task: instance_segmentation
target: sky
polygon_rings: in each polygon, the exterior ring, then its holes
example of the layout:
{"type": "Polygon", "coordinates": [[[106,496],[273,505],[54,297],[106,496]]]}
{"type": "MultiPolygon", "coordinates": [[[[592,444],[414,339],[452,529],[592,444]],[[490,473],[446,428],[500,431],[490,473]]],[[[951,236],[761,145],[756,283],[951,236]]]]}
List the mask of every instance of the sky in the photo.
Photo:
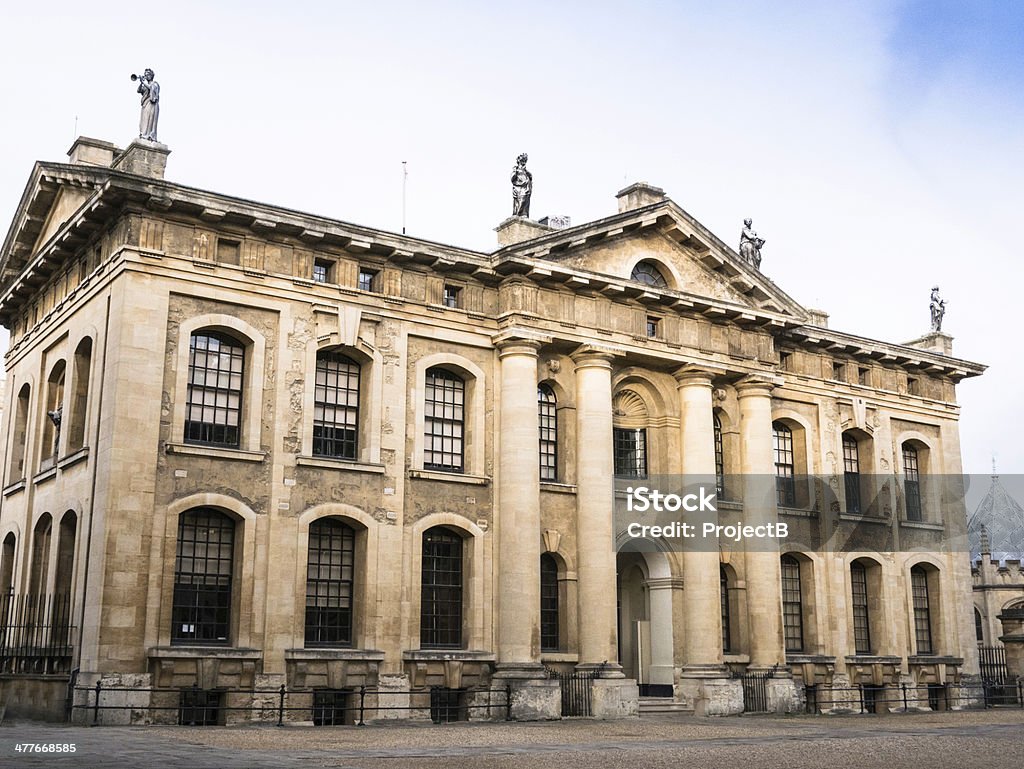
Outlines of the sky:
{"type": "Polygon", "coordinates": [[[960,384],[962,460],[968,472],[1024,473],[1024,444],[1015,433],[1024,420],[1024,359],[1011,346],[1021,319],[1020,223],[1024,191],[1024,2],[689,2],[373,2],[180,2],[157,5],[97,2],[27,4],[4,11],[5,43],[0,52],[0,222],[10,221],[35,159],[61,161],[78,133],[126,145],[137,132],[139,106],[130,74],[151,66],[161,85],[160,139],[171,147],[167,176],[177,182],[393,231],[402,229],[402,162],[407,162],[406,224],[409,235],[487,251],[497,247],[493,229],[511,210],[509,175],[519,152],[528,152],[534,181],[531,215],[569,215],[576,224],[614,213],[616,191],[637,180],[654,184],[734,248],[745,216],[764,239],[762,271],[800,303],[830,312],[832,328],[892,342],[908,341],[929,331],[929,288],[938,284],[948,305],[943,329],[955,337],[954,355],[991,366],[984,376],[960,384]]]}

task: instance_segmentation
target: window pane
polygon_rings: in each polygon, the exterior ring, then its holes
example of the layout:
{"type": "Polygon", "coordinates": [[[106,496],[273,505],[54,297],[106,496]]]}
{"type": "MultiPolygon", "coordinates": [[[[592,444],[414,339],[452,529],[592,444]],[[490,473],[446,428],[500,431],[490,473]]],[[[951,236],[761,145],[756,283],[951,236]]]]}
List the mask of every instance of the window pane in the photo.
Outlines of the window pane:
{"type": "Polygon", "coordinates": [[[172,643],[228,643],[231,608],[231,593],[233,566],[234,522],[224,514],[212,509],[200,509],[183,513],[179,519],[172,616],[172,643]]]}
{"type": "Polygon", "coordinates": [[[244,348],[232,338],[210,332],[199,332],[191,336],[184,441],[192,443],[238,447],[243,384],[244,348]]]}
{"type": "Polygon", "coordinates": [[[465,385],[462,379],[447,370],[434,368],[427,371],[425,381],[425,403],[424,468],[453,472],[464,472],[464,411],[465,385]]]}
{"type": "Polygon", "coordinates": [[[353,612],[354,530],[340,521],[326,518],[315,521],[310,527],[307,563],[305,630],[305,645],[309,647],[352,646],[353,612]]]}
{"type": "Polygon", "coordinates": [[[426,648],[460,648],[462,644],[462,593],[463,589],[462,538],[450,531],[439,527],[428,530],[423,534],[421,585],[421,647],[426,648]]]}
{"type": "Polygon", "coordinates": [[[350,459],[358,458],[358,436],[360,369],[356,362],[340,354],[325,352],[317,355],[317,363],[314,411],[314,430],[313,455],[350,459]]]}

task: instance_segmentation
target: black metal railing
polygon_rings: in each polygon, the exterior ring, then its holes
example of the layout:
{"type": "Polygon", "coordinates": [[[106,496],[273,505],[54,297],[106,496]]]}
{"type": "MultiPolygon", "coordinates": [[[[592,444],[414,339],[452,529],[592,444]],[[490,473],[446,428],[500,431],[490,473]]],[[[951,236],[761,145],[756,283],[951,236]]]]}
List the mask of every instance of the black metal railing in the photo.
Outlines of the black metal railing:
{"type": "Polygon", "coordinates": [[[74,643],[76,642],[75,629],[71,621],[71,597],[66,595],[17,595],[12,592],[0,596],[0,674],[70,674],[74,643]]]}
{"type": "Polygon", "coordinates": [[[512,720],[512,687],[455,689],[438,686],[408,691],[396,691],[364,686],[337,689],[288,687],[284,684],[276,688],[201,688],[197,685],[182,688],[110,686],[100,681],[89,687],[75,687],[73,710],[85,712],[92,725],[100,725],[103,712],[123,711],[128,718],[113,719],[119,724],[133,723],[141,713],[142,720],[183,725],[224,725],[227,714],[234,711],[249,713],[249,718],[239,720],[274,721],[279,726],[291,721],[312,721],[314,725],[363,725],[388,713],[403,711],[439,723],[469,720],[470,713],[481,713],[483,718],[512,720]]]}
{"type": "Polygon", "coordinates": [[[768,681],[773,678],[776,671],[777,666],[767,671],[745,673],[739,676],[742,686],[745,713],[769,713],[768,692],[768,681]]]}
{"type": "Polygon", "coordinates": [[[561,700],[561,717],[592,717],[592,681],[602,677],[606,665],[602,663],[599,667],[591,670],[577,671],[559,671],[551,667],[546,668],[548,678],[559,681],[561,700]]]}
{"type": "Polygon", "coordinates": [[[935,711],[945,711],[959,709],[986,708],[1009,705],[1024,708],[1024,679],[1005,683],[1004,690],[995,697],[991,687],[984,682],[976,684],[931,683],[923,684],[876,685],[866,684],[849,687],[838,687],[822,685],[808,685],[804,687],[805,711],[810,714],[817,714],[829,711],[863,713],[885,713],[895,710],[927,709],[935,711]]]}

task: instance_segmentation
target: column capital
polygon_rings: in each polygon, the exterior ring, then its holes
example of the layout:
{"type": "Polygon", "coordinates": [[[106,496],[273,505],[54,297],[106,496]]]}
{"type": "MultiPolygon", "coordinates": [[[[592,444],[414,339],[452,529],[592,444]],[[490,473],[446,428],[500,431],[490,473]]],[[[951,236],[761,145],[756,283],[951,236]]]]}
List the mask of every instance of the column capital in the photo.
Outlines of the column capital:
{"type": "Polygon", "coordinates": [[[672,373],[677,382],[677,387],[696,386],[701,386],[712,387],[712,382],[713,378],[724,374],[724,370],[718,369],[713,367],[694,364],[686,364],[672,373]]]}
{"type": "Polygon", "coordinates": [[[546,344],[551,344],[552,338],[534,333],[524,329],[512,328],[504,330],[493,336],[491,340],[499,352],[499,358],[510,354],[529,355],[536,357],[538,350],[546,344]]]}
{"type": "Polygon", "coordinates": [[[611,368],[611,362],[623,354],[612,349],[588,344],[584,344],[571,353],[570,357],[573,361],[577,370],[583,368],[611,368]]]}
{"type": "Polygon", "coordinates": [[[734,385],[739,399],[743,399],[749,397],[770,397],[772,390],[780,383],[774,378],[756,374],[746,376],[734,385]]]}

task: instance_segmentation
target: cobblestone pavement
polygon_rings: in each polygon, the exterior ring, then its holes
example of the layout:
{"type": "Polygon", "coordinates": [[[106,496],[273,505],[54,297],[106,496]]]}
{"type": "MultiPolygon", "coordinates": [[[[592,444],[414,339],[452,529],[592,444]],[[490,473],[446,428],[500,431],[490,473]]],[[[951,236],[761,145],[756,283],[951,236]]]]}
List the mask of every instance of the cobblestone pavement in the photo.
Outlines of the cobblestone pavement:
{"type": "Polygon", "coordinates": [[[1013,767],[1024,765],[1024,710],[999,710],[982,712],[880,716],[818,717],[760,717],[701,719],[685,716],[645,717],[641,720],[606,722],[584,720],[546,723],[421,725],[320,728],[263,726],[216,728],[162,727],[66,727],[34,723],[4,723],[0,728],[0,767],[99,769],[276,769],[304,768],[395,769],[540,769],[583,766],[587,769],[637,769],[738,767],[742,769],[848,767],[852,769],[938,769],[980,766],[1013,767]],[[30,754],[14,750],[16,744],[75,745],[76,753],[30,754]]]}

